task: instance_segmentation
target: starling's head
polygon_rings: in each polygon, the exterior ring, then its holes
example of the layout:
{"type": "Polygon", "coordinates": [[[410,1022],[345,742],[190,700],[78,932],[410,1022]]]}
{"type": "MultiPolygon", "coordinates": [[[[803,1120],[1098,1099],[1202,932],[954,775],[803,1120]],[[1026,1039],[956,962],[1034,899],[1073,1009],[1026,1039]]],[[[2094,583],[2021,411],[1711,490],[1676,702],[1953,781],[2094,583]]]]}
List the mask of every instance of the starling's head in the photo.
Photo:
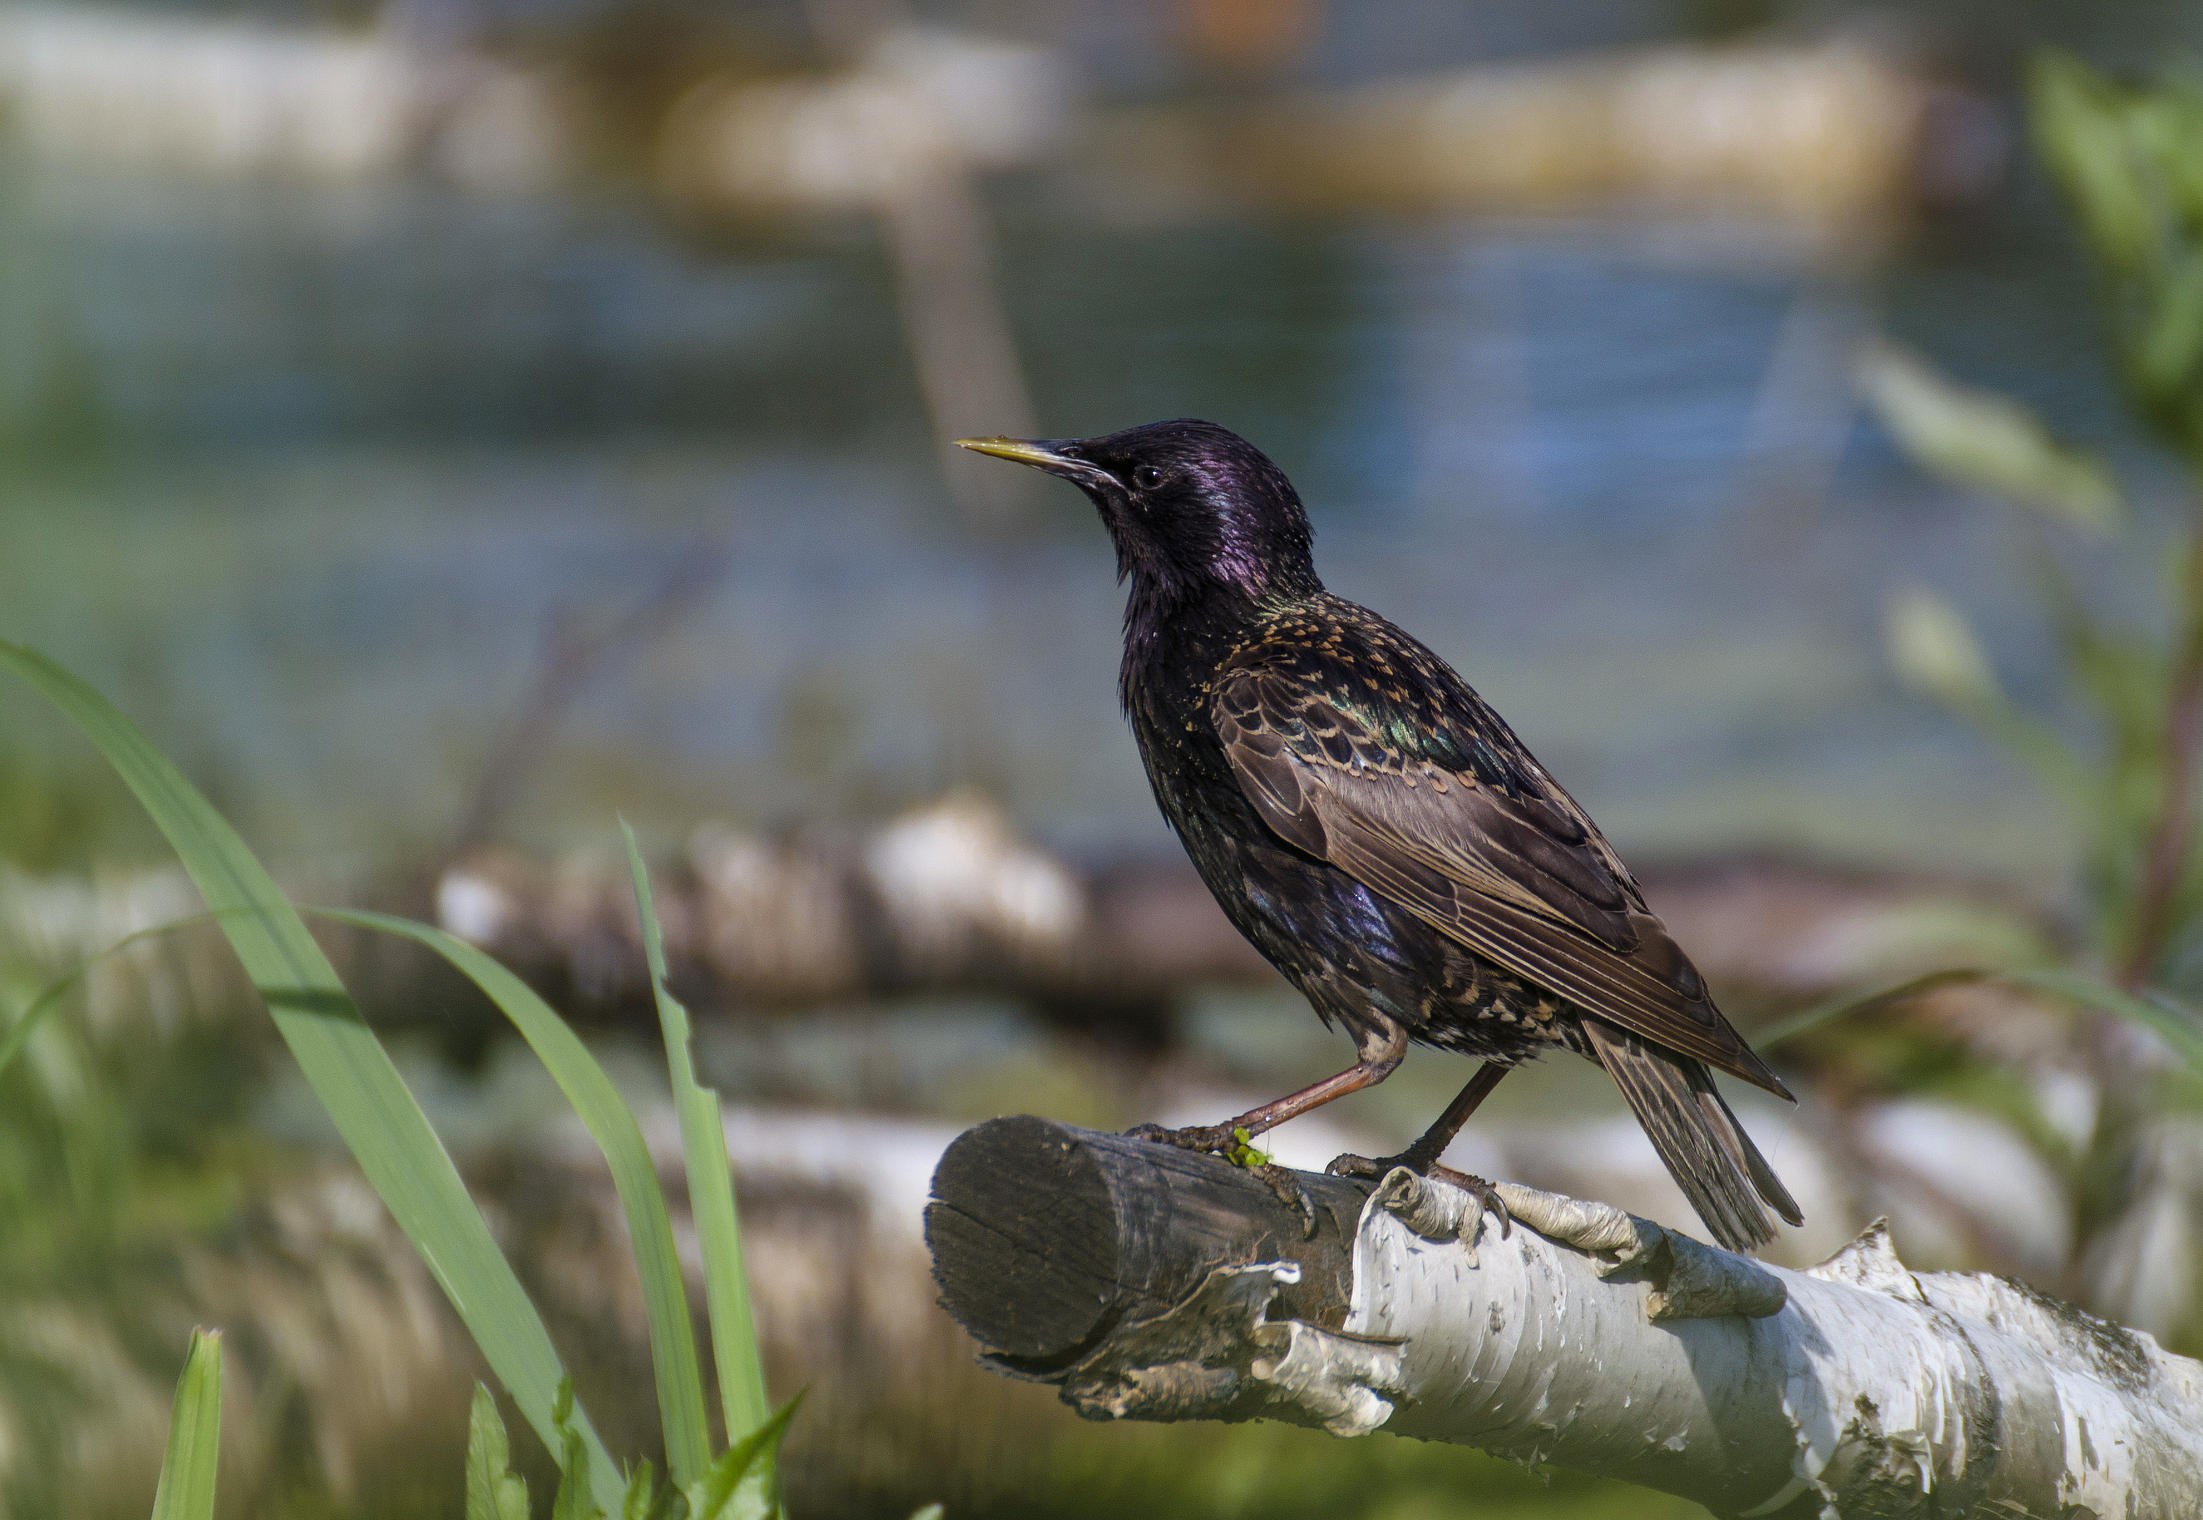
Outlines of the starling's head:
{"type": "Polygon", "coordinates": [[[1279,468],[1247,441],[1213,423],[1183,418],[1077,440],[961,439],[961,447],[1036,467],[1077,484],[1097,507],[1117,547],[1120,571],[1143,589],[1175,598],[1223,588],[1251,597],[1297,594],[1317,589],[1308,520],[1295,490],[1279,468]]]}

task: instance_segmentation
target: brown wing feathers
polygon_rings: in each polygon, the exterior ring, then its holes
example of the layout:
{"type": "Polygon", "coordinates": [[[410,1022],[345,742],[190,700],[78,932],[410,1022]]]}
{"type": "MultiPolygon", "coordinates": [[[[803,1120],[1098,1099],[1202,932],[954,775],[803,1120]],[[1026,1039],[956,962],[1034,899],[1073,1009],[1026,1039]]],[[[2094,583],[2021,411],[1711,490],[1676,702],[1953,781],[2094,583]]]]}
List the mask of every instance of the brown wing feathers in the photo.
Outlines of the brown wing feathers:
{"type": "MultiPolygon", "coordinates": [[[[1382,736],[1290,670],[1266,667],[1257,657],[1227,670],[1215,689],[1211,714],[1246,793],[1270,828],[1290,844],[1335,865],[1489,960],[1660,1047],[1696,1058],[1787,1098],[1789,1092],[1716,1011],[1698,974],[1650,911],[1625,867],[1579,808],[1524,755],[1512,793],[1388,748],[1382,736]]],[[[1519,753],[1519,743],[1502,731],[1504,743],[1519,753]]],[[[1478,717],[1499,723],[1480,703],[1478,717]]]]}

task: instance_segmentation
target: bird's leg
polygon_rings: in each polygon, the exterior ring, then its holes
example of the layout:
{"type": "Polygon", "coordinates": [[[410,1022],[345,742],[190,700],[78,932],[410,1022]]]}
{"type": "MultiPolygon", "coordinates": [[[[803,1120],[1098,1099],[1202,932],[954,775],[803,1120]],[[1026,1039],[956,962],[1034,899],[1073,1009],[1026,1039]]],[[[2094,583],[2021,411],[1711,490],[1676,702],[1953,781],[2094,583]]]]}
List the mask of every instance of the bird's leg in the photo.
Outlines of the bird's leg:
{"type": "Polygon", "coordinates": [[[1282,1200],[1302,1217],[1305,1235],[1313,1236],[1316,1221],[1313,1204],[1291,1170],[1278,1165],[1251,1144],[1254,1138],[1289,1120],[1343,1096],[1380,1083],[1397,1068],[1405,1053],[1406,1032],[1397,1028],[1364,1036],[1360,1059],[1344,1071],[1216,1125],[1170,1129],[1154,1124],[1141,1124],[1125,1132],[1131,1137],[1197,1152],[1220,1155],[1260,1176],[1282,1200]]]}
{"type": "Polygon", "coordinates": [[[1259,1106],[1218,1125],[1171,1129],[1145,1123],[1125,1132],[1133,1137],[1204,1153],[1226,1154],[1269,1130],[1340,1097],[1380,1083],[1396,1069],[1405,1053],[1406,1033],[1397,1029],[1364,1038],[1360,1059],[1349,1068],[1312,1085],[1259,1106]]]}
{"type": "Polygon", "coordinates": [[[1403,1166],[1419,1174],[1447,1182],[1475,1195],[1486,1212],[1498,1215],[1503,1238],[1512,1228],[1509,1213],[1488,1180],[1439,1165],[1438,1158],[1511,1067],[1488,1061],[1480,1067],[1425,1133],[1401,1152],[1389,1157],[1369,1158],[1349,1153],[1333,1159],[1326,1171],[1334,1174],[1380,1178],[1394,1167],[1403,1166]]]}
{"type": "Polygon", "coordinates": [[[1485,1099],[1512,1067],[1486,1061],[1475,1073],[1426,1132],[1399,1155],[1399,1162],[1421,1171],[1436,1165],[1439,1158],[1485,1099]]]}

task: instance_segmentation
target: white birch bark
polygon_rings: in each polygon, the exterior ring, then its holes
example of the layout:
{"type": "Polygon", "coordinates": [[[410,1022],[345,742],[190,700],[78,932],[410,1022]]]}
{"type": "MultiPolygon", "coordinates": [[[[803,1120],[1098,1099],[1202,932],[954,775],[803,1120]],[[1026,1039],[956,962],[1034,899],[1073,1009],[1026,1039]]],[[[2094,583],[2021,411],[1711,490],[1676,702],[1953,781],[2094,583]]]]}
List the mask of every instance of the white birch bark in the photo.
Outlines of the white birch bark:
{"type": "Polygon", "coordinates": [[[1792,1272],[1719,1251],[1612,1208],[1502,1184],[1516,1226],[1505,1236],[1458,1190],[1396,1170],[1372,1196],[1355,1233],[1350,1311],[1342,1332],[1265,1316],[1276,1288],[1299,1270],[1289,1262],[1220,1269],[1177,1311],[1118,1332],[1071,1375],[1064,1396],[1090,1416],[1283,1418],[1351,1435],[1382,1429],[1638,1481],[1737,1517],[1983,1516],[2192,1520],[2203,1513],[2203,1365],[2165,1352],[2149,1336],[2100,1321],[2000,1278],[1907,1271],[1878,1224],[1820,1267],[1792,1272]]]}

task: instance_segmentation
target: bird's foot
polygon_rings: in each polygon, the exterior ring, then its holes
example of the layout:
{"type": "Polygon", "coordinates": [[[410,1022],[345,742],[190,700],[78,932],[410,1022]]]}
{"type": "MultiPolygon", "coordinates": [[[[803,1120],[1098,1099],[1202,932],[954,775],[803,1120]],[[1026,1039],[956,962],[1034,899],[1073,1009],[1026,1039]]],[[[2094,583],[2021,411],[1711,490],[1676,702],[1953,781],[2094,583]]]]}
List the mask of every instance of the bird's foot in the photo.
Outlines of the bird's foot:
{"type": "Polygon", "coordinates": [[[1257,1148],[1247,1128],[1230,1124],[1169,1129],[1149,1122],[1125,1131],[1128,1137],[1204,1154],[1212,1154],[1246,1170],[1265,1183],[1282,1204],[1299,1216],[1304,1238],[1314,1238],[1318,1220],[1313,1202],[1295,1172],[1274,1162],[1270,1154],[1257,1148]]]}
{"type": "Polygon", "coordinates": [[[1235,1150],[1243,1145],[1248,1153],[1259,1156],[1248,1142],[1250,1138],[1244,1129],[1229,1125],[1190,1126],[1174,1129],[1151,1123],[1143,1123],[1125,1131],[1127,1137],[1203,1154],[1213,1154],[1237,1161],[1235,1150]]]}
{"type": "Polygon", "coordinates": [[[1423,1177],[1444,1182],[1469,1193],[1477,1199],[1483,1213],[1497,1218],[1502,1239],[1511,1234],[1511,1215],[1491,1182],[1479,1177],[1452,1169],[1420,1155],[1411,1150],[1387,1157],[1371,1158],[1349,1153],[1334,1158],[1325,1169],[1333,1175],[1380,1179],[1396,1167],[1403,1167],[1423,1177]]]}

